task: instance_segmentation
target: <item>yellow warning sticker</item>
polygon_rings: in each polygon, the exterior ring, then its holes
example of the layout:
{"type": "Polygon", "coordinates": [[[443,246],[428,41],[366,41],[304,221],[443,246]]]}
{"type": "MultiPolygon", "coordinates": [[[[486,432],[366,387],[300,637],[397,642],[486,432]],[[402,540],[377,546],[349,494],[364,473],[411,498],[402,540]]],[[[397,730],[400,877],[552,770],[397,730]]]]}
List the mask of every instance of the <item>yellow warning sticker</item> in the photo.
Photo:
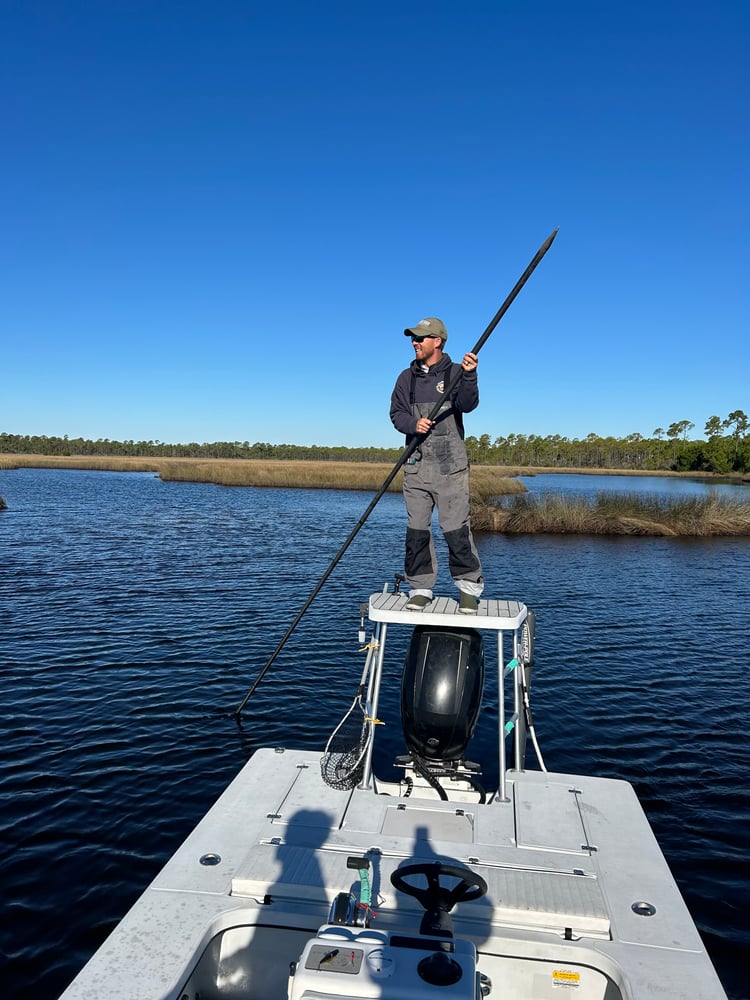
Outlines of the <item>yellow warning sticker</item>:
{"type": "Polygon", "coordinates": [[[578,989],[581,983],[581,976],[579,972],[565,969],[553,969],[552,974],[552,981],[553,987],[572,989],[578,989]]]}

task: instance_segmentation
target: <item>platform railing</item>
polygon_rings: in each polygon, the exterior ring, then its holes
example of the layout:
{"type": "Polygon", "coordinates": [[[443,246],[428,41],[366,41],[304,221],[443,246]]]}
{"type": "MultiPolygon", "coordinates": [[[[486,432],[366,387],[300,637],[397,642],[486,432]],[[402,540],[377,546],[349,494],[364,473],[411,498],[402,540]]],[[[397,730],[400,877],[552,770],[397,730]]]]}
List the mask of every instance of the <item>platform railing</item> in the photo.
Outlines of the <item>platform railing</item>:
{"type": "MultiPolygon", "coordinates": [[[[499,777],[497,792],[492,801],[502,803],[510,802],[507,791],[508,751],[508,737],[512,737],[513,770],[525,771],[525,758],[528,733],[524,708],[522,671],[519,662],[523,655],[521,637],[521,631],[527,610],[520,605],[523,617],[519,625],[517,616],[514,628],[498,627],[497,618],[489,627],[480,616],[472,622],[462,620],[461,627],[469,626],[495,631],[497,638],[498,728],[497,732],[499,777]],[[506,649],[509,645],[510,655],[506,661],[506,649]]],[[[373,619],[374,628],[368,651],[367,690],[366,701],[368,718],[377,719],[388,625],[386,621],[373,619]]],[[[365,755],[363,773],[358,788],[369,789],[374,782],[373,767],[374,734],[371,731],[365,755]]],[[[393,620],[405,624],[406,620],[399,614],[388,610],[393,620]]],[[[408,624],[418,624],[419,620],[407,614],[408,624]]],[[[386,584],[382,593],[390,593],[386,584]]],[[[457,628],[454,617],[450,623],[457,628]]]]}
{"type": "MultiPolygon", "coordinates": [[[[382,622],[376,622],[368,651],[368,679],[366,699],[366,712],[370,719],[377,719],[382,672],[385,650],[385,642],[387,635],[387,624],[382,622]]],[[[365,758],[362,778],[358,787],[364,789],[371,787],[373,779],[373,772],[372,759],[374,747],[374,733],[370,732],[365,758]]]]}
{"type": "Polygon", "coordinates": [[[512,647],[512,656],[506,663],[505,656],[505,645],[506,629],[497,632],[498,698],[498,719],[499,779],[498,790],[495,801],[508,803],[507,786],[507,737],[512,733],[513,739],[513,760],[514,770],[521,771],[525,769],[525,759],[527,736],[526,722],[523,707],[522,678],[519,666],[519,658],[521,654],[520,630],[516,629],[508,633],[512,647]],[[507,718],[506,701],[506,684],[509,677],[512,681],[512,712],[507,718]]]}

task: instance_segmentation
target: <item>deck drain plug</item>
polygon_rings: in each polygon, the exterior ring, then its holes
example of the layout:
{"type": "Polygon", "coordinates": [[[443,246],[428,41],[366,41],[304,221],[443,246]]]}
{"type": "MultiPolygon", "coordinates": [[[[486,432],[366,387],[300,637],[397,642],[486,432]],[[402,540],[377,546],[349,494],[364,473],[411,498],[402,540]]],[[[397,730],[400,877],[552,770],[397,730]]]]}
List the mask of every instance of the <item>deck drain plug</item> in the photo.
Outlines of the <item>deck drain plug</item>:
{"type": "Polygon", "coordinates": [[[218,854],[212,853],[203,854],[199,859],[200,864],[206,866],[213,866],[217,865],[221,862],[221,858],[218,854]]]}
{"type": "Polygon", "coordinates": [[[636,915],[647,916],[653,916],[656,912],[656,907],[649,903],[644,901],[639,901],[632,904],[631,908],[636,915]]]}

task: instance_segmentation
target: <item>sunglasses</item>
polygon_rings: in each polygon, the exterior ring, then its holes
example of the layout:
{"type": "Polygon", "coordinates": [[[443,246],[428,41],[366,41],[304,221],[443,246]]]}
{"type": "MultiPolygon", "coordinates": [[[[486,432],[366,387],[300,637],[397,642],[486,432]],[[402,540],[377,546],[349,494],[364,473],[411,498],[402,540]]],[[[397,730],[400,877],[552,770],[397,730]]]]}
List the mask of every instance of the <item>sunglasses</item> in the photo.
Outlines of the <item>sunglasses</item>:
{"type": "Polygon", "coordinates": [[[411,341],[413,342],[422,343],[426,339],[441,339],[431,335],[427,335],[421,336],[411,335],[411,341]]]}

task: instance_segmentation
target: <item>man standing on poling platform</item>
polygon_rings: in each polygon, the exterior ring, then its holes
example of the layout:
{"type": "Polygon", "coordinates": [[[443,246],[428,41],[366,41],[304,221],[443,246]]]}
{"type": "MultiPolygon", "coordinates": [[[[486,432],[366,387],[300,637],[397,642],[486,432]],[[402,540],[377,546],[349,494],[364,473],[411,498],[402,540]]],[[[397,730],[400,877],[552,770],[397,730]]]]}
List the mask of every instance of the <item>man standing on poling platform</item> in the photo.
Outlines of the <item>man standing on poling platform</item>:
{"type": "Polygon", "coordinates": [[[468,460],[464,440],[463,414],[475,410],[479,401],[476,354],[467,352],[459,366],[442,350],[449,334],[441,320],[431,317],[421,320],[415,327],[405,329],[404,334],[412,339],[416,359],[399,375],[391,397],[390,417],[397,430],[406,435],[408,447],[416,435],[417,447],[404,466],[403,490],[408,516],[406,539],[405,576],[410,588],[407,610],[423,610],[431,603],[437,576],[437,561],[431,527],[432,512],[437,504],[439,523],[449,549],[449,569],[459,592],[459,611],[475,615],[484,585],[480,561],[470,529],[468,460]],[[449,392],[433,421],[428,416],[443,397],[447,387],[449,392]]]}

